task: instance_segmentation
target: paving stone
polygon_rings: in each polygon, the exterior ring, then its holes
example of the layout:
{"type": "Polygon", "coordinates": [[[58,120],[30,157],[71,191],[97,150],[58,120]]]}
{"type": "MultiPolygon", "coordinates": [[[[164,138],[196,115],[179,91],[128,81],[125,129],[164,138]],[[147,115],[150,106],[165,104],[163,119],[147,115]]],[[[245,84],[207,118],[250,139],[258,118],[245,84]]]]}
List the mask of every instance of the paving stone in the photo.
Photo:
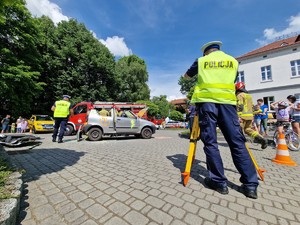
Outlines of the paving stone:
{"type": "Polygon", "coordinates": [[[47,205],[43,205],[33,209],[32,211],[33,217],[34,217],[39,221],[41,221],[48,217],[49,217],[55,214],[55,210],[54,209],[50,204],[45,204],[47,205]]]}
{"type": "Polygon", "coordinates": [[[246,211],[248,215],[260,220],[263,220],[270,223],[277,224],[277,220],[275,216],[269,214],[260,210],[256,210],[251,208],[247,208],[246,211]]]}
{"type": "Polygon", "coordinates": [[[182,219],[186,213],[186,211],[178,207],[174,206],[170,209],[169,213],[170,215],[178,219],[182,219]]]}
{"type": "Polygon", "coordinates": [[[145,201],[147,203],[157,208],[161,208],[165,203],[164,201],[158,198],[151,196],[150,196],[146,198],[145,201]]]}
{"type": "Polygon", "coordinates": [[[95,221],[91,220],[88,220],[86,221],[81,225],[98,225],[95,221]]]}
{"type": "Polygon", "coordinates": [[[112,218],[107,222],[103,225],[129,225],[128,223],[121,219],[117,217],[114,217],[112,218]]]}
{"type": "Polygon", "coordinates": [[[133,225],[137,224],[142,225],[146,225],[148,223],[149,219],[140,213],[135,211],[131,211],[125,215],[124,218],[126,220],[131,224],[133,225]]]}
{"type": "Polygon", "coordinates": [[[148,194],[155,196],[157,196],[162,192],[160,190],[154,189],[150,189],[148,192],[148,194]]]}
{"type": "Polygon", "coordinates": [[[238,213],[238,221],[244,224],[245,224],[249,225],[247,224],[256,225],[258,224],[256,219],[251,216],[245,215],[240,213],[239,215],[238,213]]]}
{"type": "Polygon", "coordinates": [[[186,202],[183,207],[183,209],[184,209],[189,212],[192,213],[196,214],[198,212],[199,208],[197,205],[187,202],[186,202]]]}
{"type": "Polygon", "coordinates": [[[151,210],[148,214],[149,217],[153,220],[159,223],[159,224],[163,224],[165,225],[170,224],[173,218],[171,216],[164,212],[158,209],[155,209],[155,208],[151,210]]]}
{"type": "Polygon", "coordinates": [[[160,188],[160,191],[164,192],[170,195],[174,195],[178,192],[176,190],[165,186],[164,186],[160,188]]]}
{"type": "Polygon", "coordinates": [[[139,211],[140,210],[147,204],[142,201],[138,200],[137,200],[133,202],[133,204],[132,202],[130,206],[134,209],[139,211]]]}
{"type": "Polygon", "coordinates": [[[123,192],[119,191],[115,193],[112,195],[112,196],[118,200],[123,201],[123,202],[130,198],[130,195],[127,194],[123,192]]]}
{"type": "Polygon", "coordinates": [[[218,214],[222,215],[226,217],[234,220],[235,219],[236,219],[237,214],[236,212],[225,207],[213,204],[212,203],[211,210],[214,212],[218,214]]]}
{"type": "Polygon", "coordinates": [[[29,199],[31,204],[32,204],[32,208],[35,208],[45,204],[49,202],[48,201],[46,197],[44,196],[36,196],[34,197],[29,199]]]}
{"type": "Polygon", "coordinates": [[[285,210],[278,209],[273,207],[265,206],[264,207],[264,211],[271,214],[281,217],[285,218],[289,220],[295,220],[295,218],[293,214],[285,210]]]}
{"type": "Polygon", "coordinates": [[[203,220],[203,219],[198,216],[195,215],[190,213],[187,213],[187,214],[184,219],[184,223],[185,221],[186,223],[191,225],[198,224],[202,224],[203,220]]]}
{"type": "Polygon", "coordinates": [[[86,199],[87,198],[89,197],[85,194],[81,192],[76,192],[74,193],[69,195],[69,198],[76,203],[80,202],[86,199]]]}
{"type": "Polygon", "coordinates": [[[77,188],[82,191],[85,192],[93,188],[93,186],[89,184],[85,183],[84,184],[78,185],[77,188]]]}
{"type": "Polygon", "coordinates": [[[198,215],[202,218],[206,219],[207,220],[214,221],[216,218],[216,214],[210,210],[203,208],[202,207],[199,211],[199,214],[198,215]]]}
{"type": "Polygon", "coordinates": [[[103,195],[102,195],[95,200],[97,201],[101,204],[103,204],[109,200],[111,199],[111,197],[105,194],[103,195]]]}
{"type": "Polygon", "coordinates": [[[183,200],[177,197],[169,195],[168,195],[163,199],[167,202],[169,202],[169,203],[179,207],[183,206],[184,202],[183,200]]]}
{"type": "Polygon", "coordinates": [[[105,215],[108,211],[107,209],[102,206],[98,204],[95,204],[86,209],[86,212],[91,216],[96,219],[98,219],[105,215]]]}
{"type": "Polygon", "coordinates": [[[64,215],[70,212],[75,209],[76,209],[76,205],[74,203],[70,202],[71,203],[68,203],[64,205],[60,206],[58,205],[56,206],[56,210],[58,210],[58,212],[62,215],[64,215]]]}
{"type": "Polygon", "coordinates": [[[55,205],[68,199],[67,198],[63,193],[57,193],[55,194],[54,194],[48,197],[49,201],[54,205],[55,205]]]}
{"type": "Polygon", "coordinates": [[[78,204],[80,208],[85,209],[94,204],[95,202],[93,199],[89,198],[85,200],[84,200],[78,204]]]}
{"type": "Polygon", "coordinates": [[[121,217],[125,215],[130,209],[129,207],[124,204],[120,202],[116,202],[112,204],[108,207],[108,208],[117,215],[121,217]]]}
{"type": "Polygon", "coordinates": [[[129,193],[131,194],[131,195],[141,200],[145,199],[148,195],[145,193],[139,190],[135,190],[129,193]]]}

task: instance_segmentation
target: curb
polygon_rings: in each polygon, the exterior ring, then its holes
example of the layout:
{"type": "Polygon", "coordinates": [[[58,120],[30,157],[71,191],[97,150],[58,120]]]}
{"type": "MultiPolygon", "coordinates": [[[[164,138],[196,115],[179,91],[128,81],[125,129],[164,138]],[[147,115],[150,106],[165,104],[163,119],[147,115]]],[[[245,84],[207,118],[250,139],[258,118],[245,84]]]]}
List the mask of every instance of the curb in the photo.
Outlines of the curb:
{"type": "MultiPolygon", "coordinates": [[[[12,190],[11,193],[12,197],[8,199],[4,199],[0,200],[0,225],[14,225],[16,224],[20,208],[20,202],[22,190],[23,183],[22,179],[22,175],[18,172],[13,172],[10,176],[7,183],[5,184],[10,186],[12,190]]],[[[2,145],[0,145],[0,157],[1,157],[5,159],[9,162],[9,164],[15,167],[14,165],[11,161],[8,155],[4,149],[2,145]]]]}

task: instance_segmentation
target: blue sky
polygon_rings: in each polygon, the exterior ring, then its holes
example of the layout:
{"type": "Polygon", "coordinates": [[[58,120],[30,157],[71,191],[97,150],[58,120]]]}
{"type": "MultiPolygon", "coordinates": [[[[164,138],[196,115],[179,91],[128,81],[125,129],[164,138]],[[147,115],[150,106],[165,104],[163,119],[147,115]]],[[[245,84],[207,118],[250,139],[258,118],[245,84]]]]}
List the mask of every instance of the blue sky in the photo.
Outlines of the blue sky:
{"type": "Polygon", "coordinates": [[[148,84],[151,90],[151,96],[166,95],[171,99],[183,97],[179,90],[178,79],[188,68],[195,59],[201,56],[200,47],[208,41],[219,40],[223,42],[222,50],[234,56],[238,56],[271,42],[284,35],[288,35],[295,32],[300,32],[300,1],[294,0],[287,0],[283,1],[277,0],[186,0],[26,0],[28,9],[36,16],[47,15],[56,23],[73,18],[85,24],[90,31],[118,57],[131,54],[135,54],[145,60],[149,75],[149,80],[148,84]]]}

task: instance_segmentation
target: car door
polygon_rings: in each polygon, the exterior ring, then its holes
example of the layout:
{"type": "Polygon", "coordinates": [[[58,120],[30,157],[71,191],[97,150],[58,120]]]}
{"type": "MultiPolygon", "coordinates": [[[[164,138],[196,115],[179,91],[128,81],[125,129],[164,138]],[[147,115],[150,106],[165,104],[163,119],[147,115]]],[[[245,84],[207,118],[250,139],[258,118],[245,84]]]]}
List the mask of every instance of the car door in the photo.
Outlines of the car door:
{"type": "Polygon", "coordinates": [[[126,109],[122,115],[123,116],[117,116],[116,119],[116,129],[117,133],[135,133],[138,131],[139,125],[139,120],[137,120],[137,118],[131,111],[127,110],[126,109]]]}
{"type": "Polygon", "coordinates": [[[87,105],[85,104],[81,104],[77,106],[73,109],[74,111],[74,115],[72,116],[72,120],[74,123],[76,127],[76,130],[82,125],[86,122],[87,110],[87,105]]]}

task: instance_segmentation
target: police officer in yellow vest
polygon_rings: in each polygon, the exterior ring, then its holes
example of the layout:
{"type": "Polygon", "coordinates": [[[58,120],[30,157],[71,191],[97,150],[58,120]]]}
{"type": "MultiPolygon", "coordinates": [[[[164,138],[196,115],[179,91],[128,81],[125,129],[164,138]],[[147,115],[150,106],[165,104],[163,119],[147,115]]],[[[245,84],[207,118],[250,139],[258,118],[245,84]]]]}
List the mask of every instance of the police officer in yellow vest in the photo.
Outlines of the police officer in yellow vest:
{"type": "Polygon", "coordinates": [[[239,82],[235,85],[236,89],[237,103],[237,107],[238,115],[240,119],[240,123],[244,133],[254,139],[254,141],[261,144],[261,148],[263,149],[267,148],[268,144],[268,143],[267,139],[266,139],[256,131],[252,129],[252,122],[254,117],[253,114],[253,109],[254,107],[252,97],[245,88],[245,84],[243,82],[239,82]]]}
{"type": "Polygon", "coordinates": [[[63,143],[63,138],[67,123],[69,115],[72,114],[73,114],[73,110],[71,108],[70,98],[72,98],[68,95],[63,95],[63,100],[56,101],[54,104],[51,108],[52,111],[54,111],[54,117],[55,121],[53,134],[52,137],[52,141],[55,142],[57,142],[56,141],[57,133],[58,135],[58,143],[63,143]],[[59,131],[59,135],[58,133],[58,129],[59,131]]]}
{"type": "Polygon", "coordinates": [[[218,147],[216,127],[218,125],[230,147],[232,157],[234,164],[241,175],[242,191],[248,197],[253,198],[257,198],[257,192],[258,180],[256,170],[245,145],[246,140],[240,126],[236,108],[235,83],[238,67],[238,63],[236,59],[219,50],[222,44],[220,41],[213,41],[202,46],[203,57],[198,58],[187,71],[184,76],[188,78],[197,75],[198,79],[192,98],[191,102],[196,104],[199,117],[200,134],[200,138],[204,145],[204,149],[206,156],[207,169],[209,172],[209,177],[206,177],[204,181],[208,187],[217,191],[222,194],[228,194],[227,179],[224,173],[224,169],[223,164],[218,147]]]}

